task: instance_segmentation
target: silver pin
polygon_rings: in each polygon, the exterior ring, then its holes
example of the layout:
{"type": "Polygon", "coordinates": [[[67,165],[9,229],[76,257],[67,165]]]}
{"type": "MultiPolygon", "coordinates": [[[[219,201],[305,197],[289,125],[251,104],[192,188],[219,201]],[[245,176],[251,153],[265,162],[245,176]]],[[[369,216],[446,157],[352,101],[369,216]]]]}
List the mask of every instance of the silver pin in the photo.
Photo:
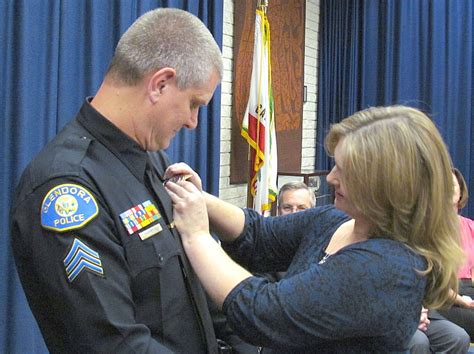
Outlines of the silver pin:
{"type": "Polygon", "coordinates": [[[180,174],[172,177],[168,178],[164,180],[163,185],[166,185],[167,182],[171,182],[176,183],[180,181],[184,181],[188,179],[193,176],[190,174],[180,174]]]}

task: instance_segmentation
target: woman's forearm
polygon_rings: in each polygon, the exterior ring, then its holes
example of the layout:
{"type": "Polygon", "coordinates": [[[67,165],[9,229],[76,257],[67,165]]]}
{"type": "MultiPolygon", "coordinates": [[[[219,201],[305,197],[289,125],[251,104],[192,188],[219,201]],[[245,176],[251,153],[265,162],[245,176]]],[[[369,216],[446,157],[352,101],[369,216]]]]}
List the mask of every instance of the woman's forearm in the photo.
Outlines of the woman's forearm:
{"type": "Polygon", "coordinates": [[[212,230],[216,232],[221,240],[229,242],[235,240],[243,231],[245,220],[245,216],[243,210],[210,194],[204,192],[206,204],[212,230]]]}
{"type": "Polygon", "coordinates": [[[451,289],[450,291],[450,295],[454,298],[454,304],[460,307],[467,308],[471,308],[474,306],[473,302],[464,298],[460,294],[455,292],[451,289]]]}
{"type": "MultiPolygon", "coordinates": [[[[222,239],[230,241],[238,237],[244,228],[245,217],[242,210],[211,195],[202,192],[194,183],[181,180],[167,183],[165,187],[173,202],[174,209],[173,213],[175,225],[179,232],[184,248],[193,268],[207,292],[220,308],[222,307],[224,300],[233,288],[243,280],[251,276],[251,274],[231,260],[216,241],[211,236],[209,230],[209,220],[213,221],[218,230],[222,239]]],[[[187,171],[186,165],[180,171],[176,165],[177,172],[187,171]]]]}
{"type": "Polygon", "coordinates": [[[206,291],[214,302],[221,308],[225,299],[232,289],[245,279],[253,275],[231,260],[229,256],[225,253],[217,242],[208,234],[203,234],[182,241],[187,255],[194,269],[206,291]]]}

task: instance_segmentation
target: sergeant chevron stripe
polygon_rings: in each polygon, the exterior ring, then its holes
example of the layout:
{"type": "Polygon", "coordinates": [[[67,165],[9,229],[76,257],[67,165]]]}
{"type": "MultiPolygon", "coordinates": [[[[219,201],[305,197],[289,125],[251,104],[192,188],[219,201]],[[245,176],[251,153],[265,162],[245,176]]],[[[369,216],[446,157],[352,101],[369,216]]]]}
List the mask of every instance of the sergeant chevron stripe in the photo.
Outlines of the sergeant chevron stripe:
{"type": "Polygon", "coordinates": [[[100,259],[100,255],[95,251],[76,238],[73,243],[69,252],[66,257],[63,261],[68,279],[72,283],[77,276],[84,270],[86,270],[98,275],[103,276],[104,274],[102,263],[100,259]]]}

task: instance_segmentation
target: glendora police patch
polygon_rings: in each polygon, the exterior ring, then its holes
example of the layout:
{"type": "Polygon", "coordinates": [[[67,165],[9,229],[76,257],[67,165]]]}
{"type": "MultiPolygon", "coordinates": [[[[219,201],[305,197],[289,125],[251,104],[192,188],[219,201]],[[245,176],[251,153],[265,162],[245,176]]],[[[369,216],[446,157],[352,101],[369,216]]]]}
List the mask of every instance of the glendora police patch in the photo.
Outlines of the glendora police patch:
{"type": "Polygon", "coordinates": [[[44,228],[61,232],[80,228],[84,226],[98,214],[98,206],[92,194],[82,186],[75,184],[63,184],[55,187],[48,192],[43,201],[41,209],[41,224],[44,228]]]}

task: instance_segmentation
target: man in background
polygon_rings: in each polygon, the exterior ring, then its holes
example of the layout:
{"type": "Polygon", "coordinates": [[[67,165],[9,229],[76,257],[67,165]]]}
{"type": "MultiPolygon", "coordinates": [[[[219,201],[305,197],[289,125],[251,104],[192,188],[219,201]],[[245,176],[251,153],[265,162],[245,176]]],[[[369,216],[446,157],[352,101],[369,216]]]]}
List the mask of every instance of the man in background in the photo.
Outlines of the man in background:
{"type": "Polygon", "coordinates": [[[278,215],[285,215],[301,211],[315,206],[316,201],[315,199],[315,195],[311,189],[303,182],[288,182],[280,188],[277,200],[278,204],[278,215]]]}

